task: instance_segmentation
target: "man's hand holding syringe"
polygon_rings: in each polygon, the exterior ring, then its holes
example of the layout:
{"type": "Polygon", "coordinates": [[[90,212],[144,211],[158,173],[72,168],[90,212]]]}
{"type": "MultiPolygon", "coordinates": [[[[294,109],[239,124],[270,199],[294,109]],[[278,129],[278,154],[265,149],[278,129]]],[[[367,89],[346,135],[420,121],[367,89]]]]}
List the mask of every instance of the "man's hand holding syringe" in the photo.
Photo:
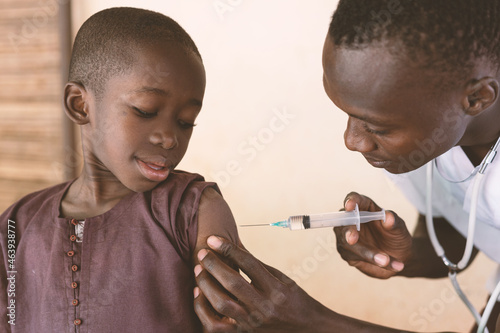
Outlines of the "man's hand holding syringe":
{"type": "Polygon", "coordinates": [[[345,211],[319,214],[291,216],[285,220],[268,224],[242,225],[243,226],[275,226],[288,228],[292,230],[303,230],[328,227],[334,227],[338,245],[338,250],[343,259],[367,275],[384,279],[394,275],[403,270],[404,266],[403,262],[410,256],[412,240],[404,222],[394,212],[387,212],[374,203],[370,198],[351,192],[345,199],[345,211]],[[366,223],[363,228],[359,225],[366,223]]]}

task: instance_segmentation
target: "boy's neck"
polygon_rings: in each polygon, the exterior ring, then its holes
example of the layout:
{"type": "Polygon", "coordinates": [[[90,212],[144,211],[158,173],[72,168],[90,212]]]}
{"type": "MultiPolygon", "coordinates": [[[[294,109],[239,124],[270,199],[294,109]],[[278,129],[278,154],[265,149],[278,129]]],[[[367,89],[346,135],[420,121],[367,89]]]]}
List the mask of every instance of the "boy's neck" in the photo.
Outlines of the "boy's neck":
{"type": "Polygon", "coordinates": [[[74,218],[82,220],[83,219],[103,214],[111,209],[124,197],[133,192],[127,188],[116,179],[107,181],[100,178],[97,179],[88,175],[84,170],[82,173],[72,184],[62,199],[60,209],[61,216],[74,218]]]}

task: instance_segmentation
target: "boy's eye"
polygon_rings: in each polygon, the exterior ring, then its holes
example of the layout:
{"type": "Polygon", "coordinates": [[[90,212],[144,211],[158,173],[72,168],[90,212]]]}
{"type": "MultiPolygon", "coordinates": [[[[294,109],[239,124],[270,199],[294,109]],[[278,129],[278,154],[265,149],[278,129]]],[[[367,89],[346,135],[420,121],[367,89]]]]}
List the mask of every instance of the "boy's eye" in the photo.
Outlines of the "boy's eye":
{"type": "Polygon", "coordinates": [[[196,126],[196,124],[184,121],[183,120],[179,120],[178,122],[180,126],[184,129],[191,129],[196,126]]]}
{"type": "Polygon", "coordinates": [[[364,124],[364,127],[367,132],[372,134],[379,135],[383,135],[387,134],[387,130],[376,130],[369,127],[368,126],[365,122],[364,124]]]}
{"type": "Polygon", "coordinates": [[[156,116],[157,114],[157,112],[147,112],[143,111],[140,109],[136,107],[133,107],[133,109],[137,112],[140,117],[147,118],[151,118],[156,116]]]}

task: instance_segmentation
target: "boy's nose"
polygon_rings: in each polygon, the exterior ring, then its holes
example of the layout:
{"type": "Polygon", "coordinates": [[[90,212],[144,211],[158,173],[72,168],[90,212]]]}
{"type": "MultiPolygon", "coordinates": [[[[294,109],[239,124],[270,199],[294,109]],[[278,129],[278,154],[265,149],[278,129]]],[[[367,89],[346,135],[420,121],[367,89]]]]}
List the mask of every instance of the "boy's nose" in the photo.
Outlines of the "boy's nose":
{"type": "Polygon", "coordinates": [[[376,149],[377,147],[376,143],[372,139],[370,135],[366,131],[363,127],[360,120],[350,117],[349,118],[346,129],[344,133],[344,137],[345,145],[349,150],[364,153],[370,152],[376,149]]]}
{"type": "Polygon", "coordinates": [[[163,130],[165,131],[157,131],[152,134],[151,133],[150,142],[154,145],[161,145],[162,148],[169,150],[174,148],[177,147],[178,143],[177,137],[174,131],[169,131],[163,130]]]}

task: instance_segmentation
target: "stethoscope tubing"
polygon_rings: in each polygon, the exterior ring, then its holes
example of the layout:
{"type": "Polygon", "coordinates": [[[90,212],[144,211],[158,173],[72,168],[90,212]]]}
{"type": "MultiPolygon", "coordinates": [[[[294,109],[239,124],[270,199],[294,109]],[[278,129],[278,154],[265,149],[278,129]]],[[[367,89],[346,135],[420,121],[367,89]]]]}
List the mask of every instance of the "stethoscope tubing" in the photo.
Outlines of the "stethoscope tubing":
{"type": "MultiPolygon", "coordinates": [[[[426,197],[426,223],[429,237],[437,255],[442,259],[444,264],[449,268],[449,277],[455,290],[463,302],[467,307],[473,316],[478,326],[478,328],[485,316],[484,313],[482,318],[460,287],[456,277],[457,273],[465,268],[470,260],[473,249],[473,240],[475,229],[476,220],[477,204],[479,194],[479,190],[484,174],[478,173],[473,180],[473,189],[471,203],[471,210],[469,216],[468,234],[463,256],[459,263],[455,264],[446,257],[445,252],[438,240],[435,232],[432,213],[432,197],[433,165],[431,161],[427,164],[426,197]]],[[[480,333],[490,333],[483,326],[483,329],[476,331],[480,333]]]]}
{"type": "Polygon", "coordinates": [[[498,149],[500,145],[500,137],[490,150],[480,165],[478,171],[473,180],[471,198],[471,204],[469,216],[468,231],[464,254],[461,260],[456,264],[452,262],[446,257],[445,252],[436,236],[433,220],[432,211],[432,193],[433,171],[435,163],[432,161],[427,164],[426,177],[426,223],[430,240],[434,248],[437,255],[442,259],[444,264],[449,268],[449,277],[457,293],[474,317],[478,327],[477,333],[489,333],[486,327],[487,322],[493,308],[500,294],[500,280],[497,284],[486,306],[482,316],[479,313],[474,307],[461,289],[456,277],[457,273],[467,267],[473,252],[473,243],[475,231],[477,210],[479,195],[485,172],[489,164],[493,162],[498,149]]]}

